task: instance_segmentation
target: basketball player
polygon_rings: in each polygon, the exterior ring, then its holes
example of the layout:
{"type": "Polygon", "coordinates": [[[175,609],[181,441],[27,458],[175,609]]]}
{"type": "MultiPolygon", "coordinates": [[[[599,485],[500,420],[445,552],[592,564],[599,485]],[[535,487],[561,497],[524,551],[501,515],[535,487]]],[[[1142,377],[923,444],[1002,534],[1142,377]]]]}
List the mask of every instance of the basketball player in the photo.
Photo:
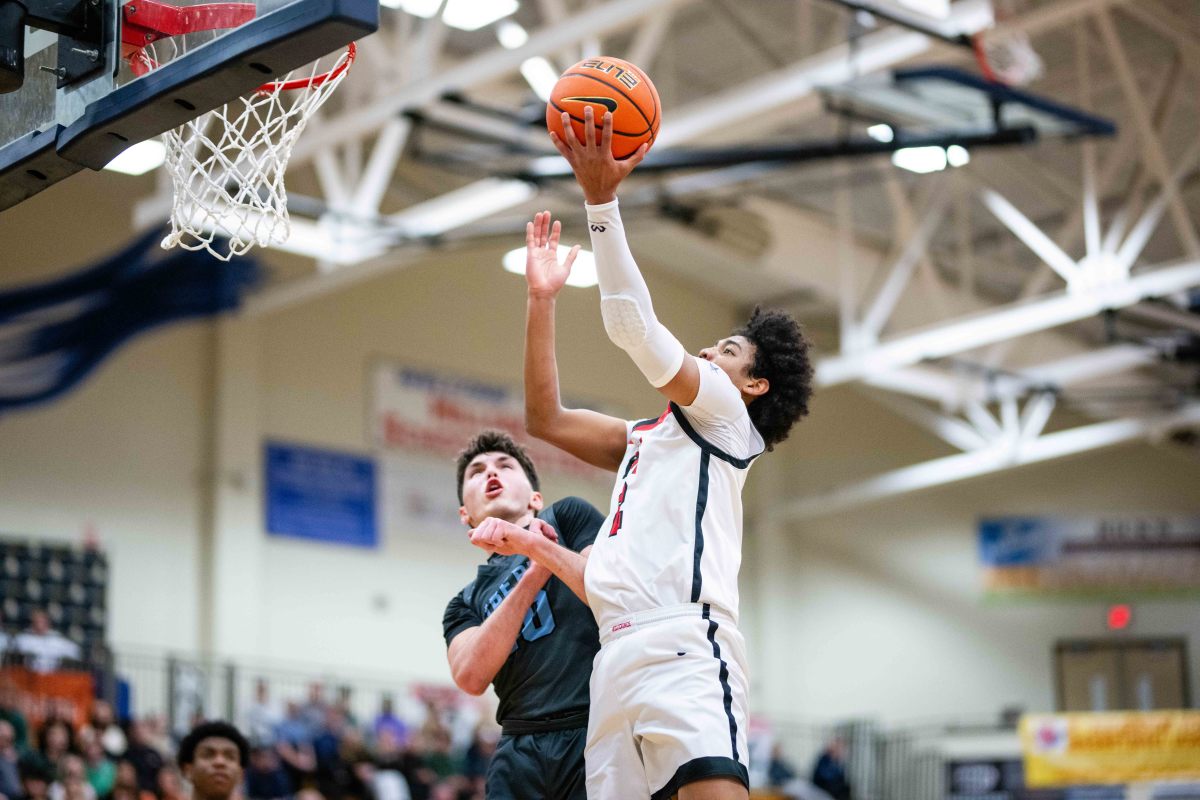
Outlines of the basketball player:
{"type": "Polygon", "coordinates": [[[626,242],[615,193],[619,184],[645,155],[645,145],[630,159],[618,162],[611,155],[612,121],[607,113],[598,143],[590,106],[585,113],[585,142],[578,142],[564,114],[565,141],[554,138],[554,144],[571,165],[584,194],[606,332],[670,403],[660,416],[634,423],[560,405],[554,349],[554,305],[578,248],[560,264],[555,256],[561,227],[544,211],[527,228],[526,424],[531,433],[591,463],[618,472],[609,515],[590,555],[580,557],[501,520],[487,520],[473,535],[473,542],[499,552],[520,552],[547,566],[586,598],[599,624],[602,648],[594,663],[591,686],[592,705],[586,756],[589,800],[747,798],[747,682],[743,639],[737,628],[742,528],[741,489],[754,458],[785,439],[794,423],[807,413],[812,374],[807,343],[795,321],[783,312],[755,310],[745,326],[692,357],[655,316],[649,293],[626,242]]]}
{"type": "Polygon", "coordinates": [[[180,742],[177,757],[178,763],[186,779],[191,783],[193,800],[229,800],[241,786],[243,773],[249,759],[249,744],[237,728],[224,721],[202,722],[194,728],[180,742]]]}
{"type": "MultiPolygon", "coordinates": [[[[583,800],[586,796],[584,762],[591,664],[599,646],[596,622],[583,602],[545,568],[520,555],[493,555],[478,570],[476,579],[451,600],[444,615],[444,631],[453,679],[462,690],[478,696],[492,683],[499,699],[497,717],[503,732],[488,768],[485,793],[489,800],[583,800]]],[[[456,461],[461,521],[471,529],[489,517],[502,520],[573,553],[587,555],[604,519],[594,507],[577,497],[567,497],[544,510],[537,472],[526,451],[504,433],[486,430],[471,441],[456,461]]]]}

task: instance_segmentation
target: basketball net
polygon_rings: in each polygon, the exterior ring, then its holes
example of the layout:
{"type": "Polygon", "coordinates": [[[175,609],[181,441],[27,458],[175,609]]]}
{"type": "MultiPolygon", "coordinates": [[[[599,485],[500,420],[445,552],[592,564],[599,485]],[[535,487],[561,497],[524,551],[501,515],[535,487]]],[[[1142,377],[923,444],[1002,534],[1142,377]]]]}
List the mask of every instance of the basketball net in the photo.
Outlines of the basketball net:
{"type": "Polygon", "coordinates": [[[1035,50],[1028,36],[1023,31],[1000,28],[992,28],[973,37],[976,59],[985,77],[989,80],[1011,86],[1025,86],[1040,78],[1044,71],[1044,63],[1035,50]]]}
{"type": "MultiPolygon", "coordinates": [[[[225,261],[256,246],[278,245],[290,237],[290,225],[284,176],[292,150],[312,115],[329,97],[345,77],[357,53],[353,43],[342,53],[324,58],[259,87],[252,95],[237,99],[162,135],[166,153],[165,164],[173,184],[170,234],[161,242],[163,248],[179,247],[189,250],[204,250],[225,261]]],[[[178,7],[156,0],[140,0],[137,11],[126,14],[123,31],[124,57],[135,74],[145,74],[159,65],[159,46],[170,61],[182,51],[179,39],[169,38],[185,33],[234,27],[254,15],[254,4],[226,3],[178,7]]]]}

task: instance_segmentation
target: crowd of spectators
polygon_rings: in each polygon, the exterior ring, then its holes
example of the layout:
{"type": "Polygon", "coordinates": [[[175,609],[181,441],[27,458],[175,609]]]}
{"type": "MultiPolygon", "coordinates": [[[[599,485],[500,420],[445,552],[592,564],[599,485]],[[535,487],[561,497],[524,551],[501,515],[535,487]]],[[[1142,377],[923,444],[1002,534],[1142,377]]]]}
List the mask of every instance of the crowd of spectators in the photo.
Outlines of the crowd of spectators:
{"type": "MultiPolygon", "coordinates": [[[[456,741],[446,720],[454,714],[433,699],[424,704],[423,722],[413,725],[398,717],[387,698],[372,719],[360,720],[351,711],[346,693],[327,703],[322,684],[313,684],[304,702],[292,700],[277,706],[269,700],[267,684],[259,682],[255,700],[237,722],[253,746],[240,798],[253,800],[484,800],[484,774],[496,740],[484,726],[456,741]]],[[[0,681],[0,800],[186,800],[185,782],[174,760],[177,743],[160,717],[118,721],[110,703],[94,700],[85,724],[75,725],[66,710],[53,708],[39,724],[31,724],[16,688],[0,681]]]]}

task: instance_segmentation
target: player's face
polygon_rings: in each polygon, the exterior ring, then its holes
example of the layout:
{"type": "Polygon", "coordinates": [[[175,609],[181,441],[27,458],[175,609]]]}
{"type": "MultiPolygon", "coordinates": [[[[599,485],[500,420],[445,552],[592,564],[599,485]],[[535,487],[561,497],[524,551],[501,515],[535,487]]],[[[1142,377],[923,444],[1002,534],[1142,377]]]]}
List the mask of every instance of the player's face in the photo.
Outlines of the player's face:
{"type": "Polygon", "coordinates": [[[192,784],[196,798],[228,798],[241,783],[243,770],[240,764],[238,747],[233,741],[219,737],[211,737],[201,740],[197,746],[192,764],[185,765],[185,775],[192,784]]]}
{"type": "Polygon", "coordinates": [[[467,465],[463,479],[463,505],[460,509],[460,519],[470,527],[475,527],[489,516],[516,523],[542,508],[543,502],[540,493],[533,490],[528,477],[519,462],[511,456],[501,452],[489,452],[478,455],[467,465]]]}
{"type": "Polygon", "coordinates": [[[754,363],[756,349],[754,344],[743,336],[736,335],[721,340],[711,347],[702,349],[699,353],[700,357],[719,366],[741,390],[749,378],[749,372],[754,363]]]}

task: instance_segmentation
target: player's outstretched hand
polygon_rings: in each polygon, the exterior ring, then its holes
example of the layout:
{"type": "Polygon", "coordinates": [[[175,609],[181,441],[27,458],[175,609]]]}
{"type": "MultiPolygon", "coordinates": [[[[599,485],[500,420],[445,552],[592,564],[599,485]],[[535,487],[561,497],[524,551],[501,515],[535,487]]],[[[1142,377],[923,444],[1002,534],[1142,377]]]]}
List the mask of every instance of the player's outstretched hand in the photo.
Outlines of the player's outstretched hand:
{"type": "Polygon", "coordinates": [[[562,288],[568,278],[573,264],[580,250],[580,245],[573,246],[560,264],[557,253],[561,229],[561,221],[554,221],[551,225],[551,215],[549,211],[538,212],[531,222],[527,223],[526,234],[527,253],[526,274],[528,290],[531,295],[555,297],[562,288]]]}
{"type": "Polygon", "coordinates": [[[594,205],[609,202],[616,198],[616,191],[621,181],[644,159],[650,144],[644,144],[632,155],[625,160],[617,161],[612,154],[613,121],[611,112],[605,112],[599,137],[597,137],[593,108],[589,105],[584,108],[584,123],[585,141],[581,143],[575,135],[569,114],[563,113],[563,126],[565,141],[552,131],[550,136],[555,147],[571,166],[588,204],[594,205]]]}

